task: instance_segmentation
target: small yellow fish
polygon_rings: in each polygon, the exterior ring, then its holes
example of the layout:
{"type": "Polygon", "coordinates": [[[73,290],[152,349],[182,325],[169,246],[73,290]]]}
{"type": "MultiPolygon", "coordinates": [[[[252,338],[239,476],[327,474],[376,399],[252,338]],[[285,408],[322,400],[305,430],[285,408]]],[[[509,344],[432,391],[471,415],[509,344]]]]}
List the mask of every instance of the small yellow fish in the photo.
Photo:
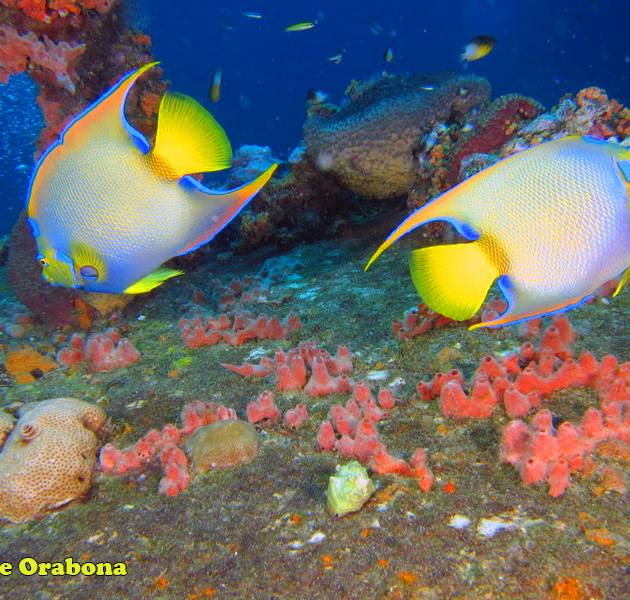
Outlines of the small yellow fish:
{"type": "Polygon", "coordinates": [[[394,242],[417,227],[433,221],[448,221],[469,242],[423,248],[412,251],[410,261],[411,277],[422,300],[436,312],[457,320],[468,320],[478,311],[495,279],[508,303],[508,309],[495,320],[474,325],[470,328],[504,325],[573,308],[584,301],[599,287],[625,271],[614,295],[618,294],[630,278],[630,150],[620,145],[576,136],[570,136],[533,147],[498,162],[451,189],[410,215],[393,231],[368,262],[366,269],[394,242]]]}
{"type": "Polygon", "coordinates": [[[270,178],[277,165],[273,165],[253,181],[233,190],[213,192],[190,175],[220,170],[231,166],[232,150],[225,132],[209,113],[191,97],[169,92],[162,97],[153,148],[143,135],[129,124],[124,115],[125,101],[132,86],[140,76],[157,63],[150,63],[128,74],[71,122],[38,161],[31,179],[26,211],[37,246],[43,278],[51,284],[97,292],[137,294],[149,291],[182,272],[160,266],[168,259],[185,254],[208,242],[235,217],[270,178]]]}
{"type": "Polygon", "coordinates": [[[385,51],[383,57],[384,60],[389,63],[393,61],[394,57],[394,53],[392,48],[388,47],[385,51]]]}
{"type": "Polygon", "coordinates": [[[488,55],[492,50],[496,42],[494,37],[487,35],[481,35],[473,37],[465,46],[464,50],[460,57],[462,61],[472,62],[480,59],[488,55]]]}
{"type": "Polygon", "coordinates": [[[222,73],[222,69],[217,69],[214,74],[212,80],[209,92],[209,98],[213,103],[217,103],[219,100],[221,95],[222,73]]]}
{"type": "Polygon", "coordinates": [[[300,22],[285,28],[285,32],[295,32],[308,30],[314,28],[316,24],[315,22],[300,22]]]}

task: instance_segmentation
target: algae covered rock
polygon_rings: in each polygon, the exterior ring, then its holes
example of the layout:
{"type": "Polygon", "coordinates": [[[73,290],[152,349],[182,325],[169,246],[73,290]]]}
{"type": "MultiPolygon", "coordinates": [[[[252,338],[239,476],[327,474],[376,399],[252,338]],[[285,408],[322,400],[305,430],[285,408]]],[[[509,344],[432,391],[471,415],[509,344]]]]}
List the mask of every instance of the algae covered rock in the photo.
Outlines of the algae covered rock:
{"type": "Polygon", "coordinates": [[[329,511],[336,516],[340,516],[360,510],[374,492],[375,487],[368,474],[367,470],[358,461],[353,461],[343,466],[337,466],[336,475],[330,476],[327,494],[327,503],[329,511]]]}
{"type": "Polygon", "coordinates": [[[258,434],[253,426],[243,420],[225,420],[215,422],[200,428],[192,434],[185,444],[186,451],[191,458],[196,472],[204,473],[213,468],[228,468],[251,462],[258,454],[258,434]]]}

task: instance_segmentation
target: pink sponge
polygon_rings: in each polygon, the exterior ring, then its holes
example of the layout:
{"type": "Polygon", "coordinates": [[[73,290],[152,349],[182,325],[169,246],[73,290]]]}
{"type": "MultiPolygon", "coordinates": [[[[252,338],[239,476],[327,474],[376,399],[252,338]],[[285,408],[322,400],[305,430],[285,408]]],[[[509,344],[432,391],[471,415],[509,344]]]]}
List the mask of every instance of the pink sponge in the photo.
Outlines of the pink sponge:
{"type": "Polygon", "coordinates": [[[70,367],[86,363],[90,370],[94,372],[106,372],[133,364],[140,358],[140,354],[129,340],[121,337],[117,329],[108,329],[104,333],[91,335],[86,340],[79,334],[73,335],[70,341],[70,345],[59,350],[56,358],[60,364],[70,367]]]}

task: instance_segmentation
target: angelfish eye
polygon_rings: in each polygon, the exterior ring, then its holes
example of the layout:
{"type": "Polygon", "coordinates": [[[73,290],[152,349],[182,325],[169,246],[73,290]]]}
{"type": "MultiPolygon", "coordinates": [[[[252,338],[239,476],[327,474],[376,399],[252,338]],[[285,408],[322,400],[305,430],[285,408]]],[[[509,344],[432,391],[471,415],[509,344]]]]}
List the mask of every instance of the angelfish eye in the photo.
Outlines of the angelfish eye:
{"type": "Polygon", "coordinates": [[[99,274],[97,269],[95,267],[88,265],[80,267],[80,273],[81,277],[88,279],[97,279],[99,274]]]}
{"type": "Polygon", "coordinates": [[[47,267],[49,264],[49,260],[45,257],[40,257],[38,260],[39,264],[43,267],[47,267]]]}

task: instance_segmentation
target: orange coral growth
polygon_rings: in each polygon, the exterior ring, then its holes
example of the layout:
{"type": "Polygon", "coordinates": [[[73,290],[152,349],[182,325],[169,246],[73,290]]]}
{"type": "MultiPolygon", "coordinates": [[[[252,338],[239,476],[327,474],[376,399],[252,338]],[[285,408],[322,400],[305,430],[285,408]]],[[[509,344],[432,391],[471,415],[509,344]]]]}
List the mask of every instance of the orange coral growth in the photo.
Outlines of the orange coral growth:
{"type": "Polygon", "coordinates": [[[582,89],[576,96],[576,101],[579,107],[584,106],[586,102],[594,100],[600,102],[608,102],[608,97],[602,89],[597,87],[592,86],[587,88],[582,89]]]}
{"type": "Polygon", "coordinates": [[[80,14],[84,10],[96,10],[101,14],[105,14],[109,12],[118,0],[0,0],[0,4],[10,8],[15,8],[19,9],[27,16],[40,22],[49,24],[56,19],[80,14]]]}
{"type": "Polygon", "coordinates": [[[622,470],[609,466],[602,471],[602,478],[601,485],[597,486],[594,490],[595,495],[600,495],[608,491],[614,491],[620,494],[624,494],[627,490],[625,482],[625,476],[622,470]]]}
{"type": "Polygon", "coordinates": [[[5,367],[8,373],[14,377],[17,383],[21,384],[34,382],[36,378],[33,373],[38,371],[44,374],[58,367],[58,364],[49,358],[41,354],[33,348],[29,346],[25,346],[17,350],[9,353],[5,361],[5,367]]]}
{"type": "Polygon", "coordinates": [[[600,444],[597,448],[597,453],[601,456],[620,460],[627,463],[630,463],[630,446],[619,439],[608,439],[600,444]]]}
{"type": "Polygon", "coordinates": [[[334,561],[331,555],[327,554],[323,554],[321,558],[322,565],[323,565],[325,569],[332,569],[334,565],[334,561]]]}
{"type": "Polygon", "coordinates": [[[415,573],[408,571],[401,571],[397,573],[397,577],[400,582],[407,585],[412,585],[416,583],[417,577],[415,573]]]}
{"type": "Polygon", "coordinates": [[[140,101],[140,105],[143,112],[146,116],[150,117],[157,114],[161,99],[160,95],[153,92],[146,92],[141,95],[140,101]]]}
{"type": "Polygon", "coordinates": [[[80,298],[76,298],[74,304],[75,306],[76,318],[79,328],[86,331],[91,327],[93,320],[94,312],[91,306],[80,298]]]}
{"type": "Polygon", "coordinates": [[[554,586],[552,592],[552,598],[555,600],[581,600],[587,597],[579,580],[573,577],[568,577],[558,581],[554,586]]]}
{"type": "Polygon", "coordinates": [[[451,481],[449,481],[444,485],[443,489],[445,493],[450,494],[455,494],[457,489],[455,483],[451,481]]]}
{"type": "Polygon", "coordinates": [[[152,41],[150,35],[138,32],[131,35],[131,40],[135,43],[142,45],[151,45],[152,41]]]}
{"type": "Polygon", "coordinates": [[[33,32],[19,34],[17,30],[7,25],[1,25],[0,30],[0,83],[6,83],[10,75],[21,73],[29,67],[29,71],[36,69],[42,69],[41,77],[51,81],[54,85],[62,88],[73,94],[75,90],[75,83],[78,79],[75,70],[75,65],[85,51],[85,44],[72,45],[63,41],[56,43],[45,35],[39,36],[33,32]]]}

